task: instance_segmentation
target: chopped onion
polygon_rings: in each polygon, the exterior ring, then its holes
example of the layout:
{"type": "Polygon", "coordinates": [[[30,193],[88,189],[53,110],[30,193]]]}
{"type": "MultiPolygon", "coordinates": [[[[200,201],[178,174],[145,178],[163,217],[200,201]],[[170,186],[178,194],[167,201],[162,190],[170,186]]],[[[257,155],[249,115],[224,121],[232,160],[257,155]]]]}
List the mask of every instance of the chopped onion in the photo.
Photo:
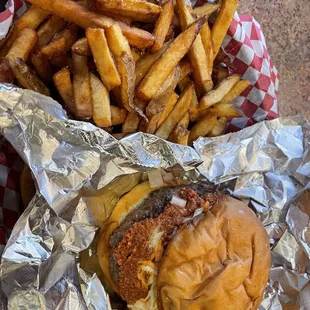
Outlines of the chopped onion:
{"type": "Polygon", "coordinates": [[[175,179],[173,174],[171,173],[166,173],[163,175],[163,179],[165,182],[169,182],[174,180],[175,179]]]}
{"type": "Polygon", "coordinates": [[[171,204],[176,205],[180,207],[185,207],[187,202],[187,201],[179,197],[174,195],[173,197],[172,195],[171,204]]]}
{"type": "Polygon", "coordinates": [[[151,188],[158,188],[163,186],[164,184],[160,169],[155,169],[148,172],[148,178],[150,185],[151,188]]]}

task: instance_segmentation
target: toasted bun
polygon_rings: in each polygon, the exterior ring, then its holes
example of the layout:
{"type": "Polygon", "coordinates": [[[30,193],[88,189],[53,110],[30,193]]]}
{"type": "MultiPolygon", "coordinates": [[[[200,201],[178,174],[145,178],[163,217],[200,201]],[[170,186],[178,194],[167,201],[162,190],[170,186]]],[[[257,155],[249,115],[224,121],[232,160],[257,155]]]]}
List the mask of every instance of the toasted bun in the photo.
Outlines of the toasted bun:
{"type": "Polygon", "coordinates": [[[111,236],[114,231],[121,223],[128,213],[141,203],[154,189],[151,188],[148,181],[136,186],[129,192],[122,197],[117,204],[108,220],[105,224],[101,229],[98,244],[97,250],[99,263],[102,270],[105,276],[115,292],[119,292],[117,288],[111,277],[109,263],[109,240],[111,236]]]}
{"type": "Polygon", "coordinates": [[[157,281],[159,309],[206,309],[245,310],[258,308],[268,279],[270,267],[270,253],[268,236],[262,224],[252,211],[240,201],[228,197],[214,207],[206,215],[198,217],[188,225],[184,225],[170,242],[164,254],[159,270],[157,281]]]}

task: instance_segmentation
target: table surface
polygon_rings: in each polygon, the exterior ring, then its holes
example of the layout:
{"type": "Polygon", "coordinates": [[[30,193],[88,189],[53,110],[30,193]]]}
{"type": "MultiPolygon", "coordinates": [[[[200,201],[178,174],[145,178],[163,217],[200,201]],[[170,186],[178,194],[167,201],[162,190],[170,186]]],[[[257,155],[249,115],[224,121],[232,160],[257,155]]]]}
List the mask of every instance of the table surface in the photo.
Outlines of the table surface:
{"type": "Polygon", "coordinates": [[[305,115],[310,121],[310,20],[310,0],[239,0],[239,6],[238,10],[240,14],[252,14],[261,24],[267,43],[269,53],[280,74],[279,98],[280,106],[280,111],[282,116],[298,115],[305,115]]]}

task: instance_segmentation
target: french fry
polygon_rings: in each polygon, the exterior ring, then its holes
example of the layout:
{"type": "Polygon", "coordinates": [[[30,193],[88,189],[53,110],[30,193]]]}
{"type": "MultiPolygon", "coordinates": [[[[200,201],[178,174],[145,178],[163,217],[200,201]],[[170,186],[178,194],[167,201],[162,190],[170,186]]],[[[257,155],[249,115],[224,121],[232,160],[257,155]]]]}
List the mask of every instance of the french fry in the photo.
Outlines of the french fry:
{"type": "Polygon", "coordinates": [[[116,61],[117,68],[120,75],[121,82],[120,89],[121,100],[124,107],[130,112],[135,112],[142,113],[139,107],[135,106],[133,99],[134,98],[135,84],[135,62],[133,57],[131,51],[129,44],[127,40],[122,33],[121,29],[118,25],[114,25],[106,30],[106,35],[109,47],[116,61]]]}
{"type": "Polygon", "coordinates": [[[216,74],[216,78],[217,82],[216,84],[217,86],[225,79],[229,76],[229,73],[228,68],[225,68],[220,66],[215,70],[214,70],[216,74]]]}
{"type": "Polygon", "coordinates": [[[249,81],[245,80],[241,80],[233,86],[233,87],[224,97],[219,103],[220,104],[226,104],[230,103],[237,97],[250,85],[249,81]]]}
{"type": "Polygon", "coordinates": [[[39,27],[37,32],[39,37],[37,45],[38,50],[39,49],[51,42],[55,35],[59,32],[65,28],[66,24],[65,20],[55,15],[53,15],[39,27]]]}
{"type": "Polygon", "coordinates": [[[227,123],[227,118],[225,117],[220,117],[217,121],[217,122],[210,132],[209,131],[208,137],[216,137],[222,135],[226,127],[227,123]]]}
{"type": "Polygon", "coordinates": [[[115,133],[111,135],[116,139],[119,140],[126,136],[127,135],[129,134],[125,132],[123,133],[115,133]]]}
{"type": "Polygon", "coordinates": [[[199,108],[201,111],[221,101],[229,92],[240,79],[240,75],[235,74],[227,78],[220,83],[217,88],[216,88],[208,93],[201,99],[199,104],[199,108]]]}
{"type": "Polygon", "coordinates": [[[6,56],[8,52],[19,35],[21,31],[25,28],[27,28],[36,29],[50,14],[50,12],[46,11],[41,8],[37,6],[33,5],[28,9],[25,12],[21,17],[17,19],[12,28],[8,36],[5,40],[4,44],[1,49],[0,56],[6,56]]]}
{"type": "Polygon", "coordinates": [[[218,15],[212,28],[213,54],[214,52],[213,60],[216,57],[219,51],[223,41],[226,35],[238,5],[238,0],[222,0],[222,2],[220,10],[218,15]]]}
{"type": "Polygon", "coordinates": [[[62,55],[49,59],[49,62],[51,65],[55,70],[59,70],[65,67],[68,67],[70,71],[72,68],[72,56],[67,53],[62,55]]]}
{"type": "Polygon", "coordinates": [[[181,71],[180,76],[180,81],[188,75],[192,73],[193,71],[193,69],[191,63],[189,61],[182,59],[180,62],[180,67],[181,71]]]}
{"type": "Polygon", "coordinates": [[[78,38],[78,30],[77,26],[73,25],[69,25],[69,26],[62,30],[62,31],[55,35],[54,39],[49,43],[41,48],[40,52],[48,58],[51,58],[59,56],[64,54],[71,48],[74,43],[78,38]]]}
{"type": "Polygon", "coordinates": [[[175,89],[178,84],[180,76],[180,67],[178,64],[174,69],[169,75],[162,86],[157,92],[154,98],[152,99],[155,99],[168,91],[172,92],[175,89]]]}
{"type": "Polygon", "coordinates": [[[136,63],[137,63],[137,62],[143,55],[140,51],[134,48],[132,48],[131,51],[133,57],[136,63]]]}
{"type": "Polygon", "coordinates": [[[193,93],[192,91],[193,85],[188,85],[184,91],[180,96],[176,104],[170,114],[160,126],[156,132],[155,134],[159,137],[164,139],[168,139],[169,136],[176,125],[183,117],[186,112],[187,112],[191,102],[193,93]]]}
{"type": "MultiPolygon", "coordinates": [[[[189,109],[190,121],[194,121],[198,118],[199,114],[199,104],[195,88],[194,86],[192,89],[192,100],[189,109]]],[[[194,84],[193,83],[188,76],[185,76],[180,82],[179,80],[178,86],[181,92],[182,91],[190,84],[194,84]]]]}
{"type": "Polygon", "coordinates": [[[95,0],[89,0],[88,2],[93,11],[98,11],[103,13],[108,12],[119,15],[131,18],[131,19],[139,21],[148,21],[152,22],[159,15],[161,11],[161,7],[146,1],[140,0],[127,0],[117,1],[95,0]]]}
{"type": "Polygon", "coordinates": [[[76,0],[77,3],[82,6],[86,8],[88,8],[88,0],[76,0]]]}
{"type": "Polygon", "coordinates": [[[30,28],[24,28],[24,29],[20,31],[19,35],[13,44],[6,57],[10,60],[9,61],[16,58],[20,58],[24,60],[25,61],[27,60],[30,53],[36,44],[37,44],[38,38],[36,31],[30,28]]]}
{"type": "Polygon", "coordinates": [[[136,77],[135,86],[138,86],[142,80],[148,72],[152,66],[161,56],[167,49],[169,45],[168,43],[169,42],[165,43],[160,51],[154,54],[150,55],[145,55],[140,58],[136,65],[136,77]]]}
{"type": "Polygon", "coordinates": [[[205,20],[203,19],[199,19],[191,25],[172,42],[168,48],[160,58],[156,61],[142,81],[139,86],[137,91],[137,95],[140,99],[145,100],[149,100],[155,96],[159,88],[161,87],[165,80],[173,69],[190,49],[198,34],[205,20]]]}
{"type": "Polygon", "coordinates": [[[108,127],[112,126],[110,103],[109,92],[97,76],[92,73],[90,75],[90,81],[92,101],[93,119],[95,123],[98,127],[108,127]]]}
{"type": "Polygon", "coordinates": [[[174,91],[170,96],[167,102],[164,106],[164,108],[160,115],[158,122],[157,127],[161,126],[161,125],[166,119],[170,114],[177,102],[179,97],[174,91]]]}
{"type": "Polygon", "coordinates": [[[211,30],[209,26],[208,22],[207,23],[206,21],[201,30],[200,36],[201,35],[202,42],[207,58],[207,63],[208,73],[210,77],[212,76],[213,68],[213,45],[211,33],[211,30]]]}
{"type": "Polygon", "coordinates": [[[90,78],[89,69],[87,65],[87,57],[78,55],[73,53],[72,57],[73,73],[73,89],[75,105],[76,115],[77,119],[90,119],[92,116],[92,105],[90,85],[90,78]]]}
{"type": "Polygon", "coordinates": [[[12,70],[9,64],[9,60],[7,58],[3,57],[4,58],[0,58],[0,83],[13,83],[14,79],[14,75],[12,70]]]}
{"type": "Polygon", "coordinates": [[[96,64],[98,71],[103,82],[108,91],[120,85],[121,83],[120,75],[119,74],[109,48],[105,33],[105,30],[97,28],[87,28],[86,31],[86,36],[96,64]]]}
{"type": "Polygon", "coordinates": [[[189,123],[189,113],[186,113],[183,117],[177,124],[173,130],[169,137],[169,141],[180,144],[187,145],[188,143],[189,135],[190,133],[188,129],[187,130],[189,123]]]}
{"type": "Polygon", "coordinates": [[[73,91],[73,85],[70,76],[70,72],[68,68],[64,68],[54,74],[53,77],[53,81],[57,90],[65,105],[68,110],[72,115],[76,114],[73,91]]]}
{"type": "Polygon", "coordinates": [[[219,9],[220,5],[217,3],[207,3],[203,5],[192,9],[192,12],[195,16],[200,17],[205,17],[209,18],[209,16],[210,16],[219,9]]]}
{"type": "MultiPolygon", "coordinates": [[[[193,78],[195,82],[200,89],[202,94],[203,94],[209,91],[213,88],[213,84],[211,75],[212,73],[212,68],[207,67],[210,65],[210,61],[208,61],[206,52],[203,44],[201,35],[198,33],[197,37],[188,53],[188,57],[192,65],[193,69],[193,78]]],[[[176,7],[178,15],[179,20],[183,31],[191,24],[196,20],[192,15],[189,7],[185,4],[184,0],[176,0],[176,7]]]]}
{"type": "Polygon", "coordinates": [[[90,48],[86,37],[84,37],[80,39],[73,44],[71,49],[73,53],[75,53],[82,56],[91,56],[92,54],[91,50],[90,48]]]}
{"type": "Polygon", "coordinates": [[[217,104],[216,104],[207,110],[215,114],[219,117],[227,117],[231,118],[236,117],[240,117],[240,114],[235,110],[233,104],[219,103],[217,104]]]}
{"type": "Polygon", "coordinates": [[[123,124],[127,116],[128,111],[126,109],[120,108],[116,106],[110,105],[111,113],[112,126],[115,126],[123,124]]]}
{"type": "Polygon", "coordinates": [[[190,132],[189,141],[189,145],[192,145],[194,141],[198,139],[199,137],[203,137],[207,135],[213,128],[216,125],[217,119],[216,115],[212,114],[213,113],[208,112],[199,119],[191,129],[190,132]]]}
{"type": "Polygon", "coordinates": [[[154,33],[155,39],[154,43],[150,49],[151,53],[155,53],[161,50],[165,41],[171,25],[174,13],[174,9],[173,2],[172,0],[168,0],[163,6],[163,8],[156,23],[154,33]]]}
{"type": "Polygon", "coordinates": [[[192,81],[188,76],[185,76],[183,79],[178,82],[178,89],[179,87],[180,91],[183,91],[188,84],[193,82],[192,81]]]}
{"type": "Polygon", "coordinates": [[[105,29],[111,26],[116,23],[120,25],[124,34],[129,41],[130,45],[139,48],[146,48],[153,44],[154,39],[153,35],[147,32],[137,28],[131,27],[125,23],[117,22],[112,19],[101,14],[96,13],[91,11],[87,8],[80,5],[76,2],[72,0],[65,0],[67,1],[59,0],[26,0],[30,3],[38,6],[60,17],[81,27],[85,29],[89,27],[96,27],[105,29]]]}
{"type": "Polygon", "coordinates": [[[115,14],[108,12],[104,12],[104,16],[105,15],[113,19],[113,20],[121,22],[125,24],[130,25],[132,23],[132,19],[131,19],[128,17],[123,16],[116,14],[115,14]]]}
{"type": "Polygon", "coordinates": [[[34,71],[30,69],[24,61],[20,58],[15,58],[10,61],[10,65],[17,81],[23,88],[32,90],[47,96],[51,95],[49,90],[45,85],[39,78],[34,71]]]}
{"type": "MultiPolygon", "coordinates": [[[[132,133],[137,131],[139,126],[140,120],[139,116],[134,112],[129,112],[122,126],[122,132],[127,133],[132,133]]],[[[135,99],[136,103],[135,103],[137,107],[144,111],[147,104],[147,102],[145,102],[141,101],[136,98],[135,99]]]]}
{"type": "Polygon", "coordinates": [[[31,57],[31,61],[38,75],[46,85],[50,84],[52,81],[53,75],[54,73],[46,57],[41,54],[42,53],[37,52],[35,53],[33,53],[31,57]]]}
{"type": "Polygon", "coordinates": [[[174,92],[167,92],[161,96],[152,100],[149,104],[146,109],[146,114],[148,118],[149,122],[141,122],[141,130],[148,133],[154,134],[155,132],[168,116],[173,109],[177,101],[179,96],[174,92]]]}
{"type": "Polygon", "coordinates": [[[193,87],[192,90],[192,98],[191,103],[189,107],[189,113],[190,121],[192,122],[196,121],[199,115],[199,104],[197,96],[195,89],[195,87],[193,87]]]}

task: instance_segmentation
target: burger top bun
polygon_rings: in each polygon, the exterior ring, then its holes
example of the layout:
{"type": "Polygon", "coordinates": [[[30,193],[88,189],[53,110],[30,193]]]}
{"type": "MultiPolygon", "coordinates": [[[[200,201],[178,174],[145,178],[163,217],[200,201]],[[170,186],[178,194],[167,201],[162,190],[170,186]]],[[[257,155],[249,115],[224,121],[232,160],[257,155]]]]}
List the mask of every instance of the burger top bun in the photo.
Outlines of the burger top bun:
{"type": "Polygon", "coordinates": [[[258,308],[268,279],[270,267],[270,253],[268,236],[263,226],[252,211],[240,201],[227,197],[225,200],[213,207],[206,215],[195,218],[190,224],[184,225],[170,242],[164,254],[160,267],[157,280],[159,308],[172,310],[176,309],[245,310],[258,308]]]}

